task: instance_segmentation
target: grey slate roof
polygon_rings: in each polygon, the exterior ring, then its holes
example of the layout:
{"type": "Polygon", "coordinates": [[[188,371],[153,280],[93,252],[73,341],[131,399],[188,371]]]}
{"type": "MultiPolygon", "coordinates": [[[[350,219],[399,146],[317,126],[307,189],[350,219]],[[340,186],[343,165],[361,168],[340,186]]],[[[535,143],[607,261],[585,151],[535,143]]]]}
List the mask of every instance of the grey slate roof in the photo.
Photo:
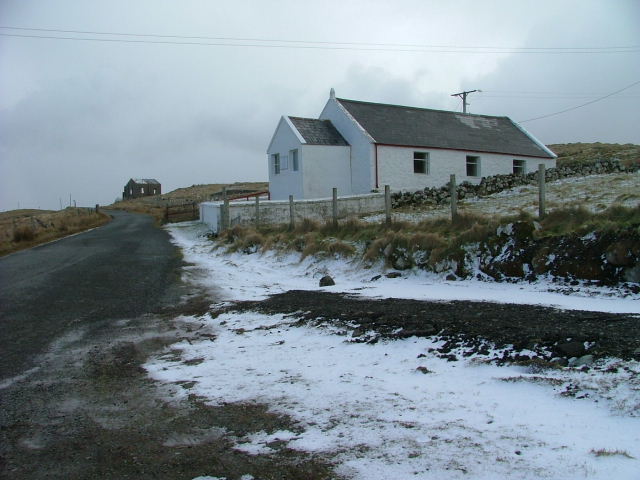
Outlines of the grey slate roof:
{"type": "Polygon", "coordinates": [[[314,145],[329,145],[346,146],[350,145],[346,141],[329,120],[323,120],[288,116],[295,127],[305,140],[307,144],[314,145]]]}
{"type": "Polygon", "coordinates": [[[394,105],[381,104],[341,99],[337,99],[368,133],[376,143],[392,145],[449,149],[539,157],[554,158],[549,152],[521,130],[518,126],[507,117],[499,117],[452,112],[394,105]]]}

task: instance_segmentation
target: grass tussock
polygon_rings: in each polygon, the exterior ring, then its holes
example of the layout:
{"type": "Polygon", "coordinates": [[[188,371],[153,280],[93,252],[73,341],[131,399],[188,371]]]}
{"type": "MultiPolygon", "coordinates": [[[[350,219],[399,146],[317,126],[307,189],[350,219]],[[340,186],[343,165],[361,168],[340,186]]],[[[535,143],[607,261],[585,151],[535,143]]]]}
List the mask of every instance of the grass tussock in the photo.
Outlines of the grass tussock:
{"type": "Polygon", "coordinates": [[[545,218],[540,221],[541,229],[538,235],[549,236],[556,236],[574,233],[584,234],[593,231],[614,231],[625,228],[640,225],[640,204],[635,207],[626,207],[619,205],[613,205],[600,212],[593,213],[582,207],[573,207],[551,211],[545,218]]]}
{"type": "Polygon", "coordinates": [[[13,242],[17,243],[24,242],[32,241],[35,237],[35,233],[33,228],[29,226],[22,226],[15,229],[13,233],[13,242]]]}
{"type": "Polygon", "coordinates": [[[305,218],[294,226],[294,233],[299,234],[305,234],[310,232],[314,232],[319,230],[320,226],[319,222],[314,220],[305,218]]]}
{"type": "Polygon", "coordinates": [[[611,450],[600,448],[602,449],[591,449],[590,453],[591,453],[597,457],[605,457],[618,456],[622,456],[629,459],[633,459],[635,458],[626,451],[617,449],[615,450],[611,450]]]}

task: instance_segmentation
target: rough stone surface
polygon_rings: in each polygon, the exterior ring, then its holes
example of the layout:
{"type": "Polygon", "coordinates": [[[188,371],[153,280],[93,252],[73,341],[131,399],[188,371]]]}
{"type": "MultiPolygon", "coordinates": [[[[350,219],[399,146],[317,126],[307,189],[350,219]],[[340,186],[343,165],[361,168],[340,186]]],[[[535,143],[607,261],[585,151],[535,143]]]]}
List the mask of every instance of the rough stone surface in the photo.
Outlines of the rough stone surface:
{"type": "Polygon", "coordinates": [[[596,358],[592,355],[588,354],[575,359],[573,362],[569,361],[569,366],[576,367],[588,366],[593,364],[595,359],[596,358]]]}
{"type": "Polygon", "coordinates": [[[570,342],[558,344],[557,347],[558,352],[562,354],[566,357],[578,357],[582,356],[585,352],[585,348],[583,342],[573,341],[575,342],[570,342]]]}
{"type": "Polygon", "coordinates": [[[332,286],[335,285],[335,282],[331,276],[327,275],[325,275],[320,279],[319,284],[320,287],[332,286]]]}

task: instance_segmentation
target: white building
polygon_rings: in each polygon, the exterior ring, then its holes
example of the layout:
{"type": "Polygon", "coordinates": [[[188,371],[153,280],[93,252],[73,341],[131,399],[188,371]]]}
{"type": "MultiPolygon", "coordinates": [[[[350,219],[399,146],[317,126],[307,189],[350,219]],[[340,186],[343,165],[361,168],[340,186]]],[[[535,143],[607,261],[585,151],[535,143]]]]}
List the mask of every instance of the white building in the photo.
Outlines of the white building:
{"type": "Polygon", "coordinates": [[[523,173],[535,170],[541,162],[548,168],[555,167],[555,154],[520,126],[508,118],[357,101],[336,98],[332,88],[330,97],[318,120],[283,116],[280,121],[268,148],[269,176],[271,198],[275,200],[284,199],[291,195],[298,199],[331,197],[332,188],[337,187],[340,195],[368,193],[388,184],[392,190],[414,191],[428,187],[438,187],[448,183],[450,174],[455,174],[458,182],[480,183],[481,178],[498,174],[523,173]]]}

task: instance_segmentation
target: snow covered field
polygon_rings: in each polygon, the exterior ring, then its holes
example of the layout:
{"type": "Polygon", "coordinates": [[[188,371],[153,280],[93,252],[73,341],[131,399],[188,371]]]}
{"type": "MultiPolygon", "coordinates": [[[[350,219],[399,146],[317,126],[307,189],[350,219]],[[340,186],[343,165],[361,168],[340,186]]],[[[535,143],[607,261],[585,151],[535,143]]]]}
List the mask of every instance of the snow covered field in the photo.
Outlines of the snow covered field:
{"type": "MultiPolygon", "coordinates": [[[[611,205],[634,207],[640,203],[640,171],[632,173],[618,173],[565,178],[547,184],[547,208],[550,212],[556,208],[583,207],[593,212],[599,212],[611,205]]],[[[459,212],[483,215],[492,215],[507,216],[517,214],[520,209],[532,215],[537,215],[538,203],[538,189],[536,185],[524,185],[482,198],[478,197],[461,200],[458,206],[459,212]]],[[[426,208],[411,212],[393,214],[394,219],[416,223],[425,220],[450,216],[450,206],[445,206],[426,208]]],[[[384,214],[377,214],[366,217],[365,221],[376,222],[384,221],[384,214]]]]}
{"type": "MultiPolygon", "coordinates": [[[[265,403],[274,412],[290,416],[297,424],[293,431],[257,432],[236,440],[236,449],[256,455],[269,455],[282,446],[324,456],[336,464],[336,473],[353,479],[476,479],[599,478],[638,479],[640,470],[640,364],[612,359],[587,372],[574,370],[534,371],[521,367],[496,367],[472,357],[452,363],[428,354],[428,349],[438,345],[432,339],[414,338],[370,344],[348,342],[349,336],[333,327],[315,328],[294,326],[296,317],[253,313],[227,313],[216,317],[180,318],[216,336],[215,340],[181,342],[170,347],[181,352],[181,359],[169,354],[159,357],[145,365],[152,378],[171,384],[175,396],[198,394],[214,405],[230,402],[265,403]],[[189,391],[173,383],[181,381],[196,381],[189,391]],[[616,373],[603,373],[606,366],[618,366],[616,373]],[[561,395],[570,383],[574,396],[561,395]]],[[[298,261],[298,256],[224,254],[203,237],[203,227],[192,222],[167,227],[175,242],[183,249],[189,280],[211,291],[224,301],[253,300],[292,289],[317,289],[319,277],[329,272],[338,284],[327,289],[370,296],[427,299],[466,299],[516,303],[534,303],[572,309],[640,313],[640,297],[619,298],[613,290],[580,289],[571,297],[554,291],[554,284],[496,284],[476,281],[444,282],[434,274],[414,273],[402,278],[370,280],[381,271],[363,270],[344,261],[298,261]]]]}

